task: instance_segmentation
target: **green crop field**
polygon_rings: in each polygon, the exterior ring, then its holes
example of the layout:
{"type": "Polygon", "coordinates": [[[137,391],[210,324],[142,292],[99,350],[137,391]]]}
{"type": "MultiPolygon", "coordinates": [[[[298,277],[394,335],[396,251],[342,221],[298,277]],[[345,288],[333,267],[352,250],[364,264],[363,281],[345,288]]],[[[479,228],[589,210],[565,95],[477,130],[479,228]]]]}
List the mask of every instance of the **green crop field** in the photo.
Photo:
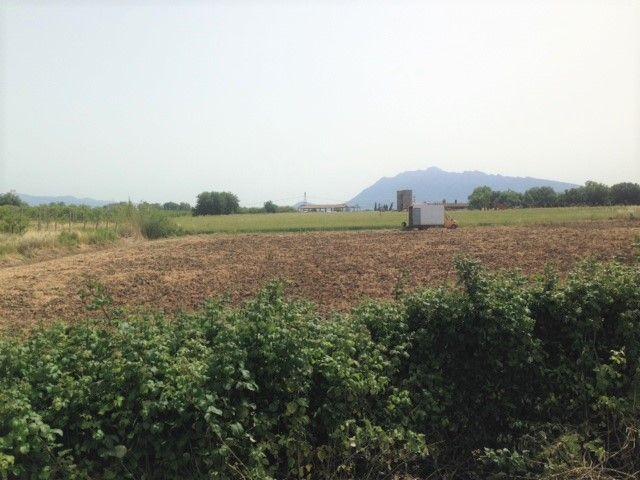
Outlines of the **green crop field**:
{"type": "MultiPolygon", "coordinates": [[[[188,233],[242,233],[349,230],[391,229],[400,227],[407,217],[407,213],[395,212],[352,212],[348,213],[289,213],[267,214],[244,214],[194,217],[184,216],[174,220],[188,233]]],[[[546,224],[558,224],[576,221],[607,220],[614,219],[640,219],[640,207],[588,207],[542,208],[483,211],[475,210],[465,210],[448,212],[462,227],[546,224]]]]}

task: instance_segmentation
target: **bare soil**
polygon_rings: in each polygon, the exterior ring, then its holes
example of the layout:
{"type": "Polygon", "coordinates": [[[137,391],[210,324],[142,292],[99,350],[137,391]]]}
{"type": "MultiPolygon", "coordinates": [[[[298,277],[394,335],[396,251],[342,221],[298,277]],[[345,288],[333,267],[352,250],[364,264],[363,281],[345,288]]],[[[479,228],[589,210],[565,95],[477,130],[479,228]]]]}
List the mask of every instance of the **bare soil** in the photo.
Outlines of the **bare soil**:
{"type": "Polygon", "coordinates": [[[467,255],[478,259],[490,269],[517,268],[530,275],[541,272],[548,263],[563,274],[584,258],[630,262],[635,258],[634,240],[640,235],[640,223],[631,221],[577,223],[555,226],[461,228],[456,230],[343,232],[267,235],[203,235],[117,246],[111,249],[78,254],[19,266],[0,267],[0,329],[17,331],[57,319],[73,321],[88,316],[78,294],[86,278],[90,277],[104,284],[118,305],[135,308],[139,307],[170,313],[198,308],[208,299],[228,294],[236,304],[252,296],[269,281],[279,279],[288,281],[288,295],[313,300],[324,310],[347,310],[368,298],[391,299],[399,278],[405,277],[410,288],[440,284],[454,280],[453,260],[458,255],[467,255]]]}

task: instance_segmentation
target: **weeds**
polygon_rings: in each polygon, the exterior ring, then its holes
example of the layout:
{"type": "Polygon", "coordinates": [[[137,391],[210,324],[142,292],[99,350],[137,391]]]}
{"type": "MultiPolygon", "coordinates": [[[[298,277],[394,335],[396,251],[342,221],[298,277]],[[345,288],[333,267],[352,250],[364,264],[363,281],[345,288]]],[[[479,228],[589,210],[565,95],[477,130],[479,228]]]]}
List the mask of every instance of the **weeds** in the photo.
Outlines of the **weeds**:
{"type": "Polygon", "coordinates": [[[115,242],[118,238],[118,234],[115,230],[101,228],[90,231],[85,235],[85,240],[87,244],[92,245],[106,245],[115,242]]]}
{"type": "Polygon", "coordinates": [[[57,241],[61,246],[69,248],[76,247],[80,244],[80,237],[78,233],[74,231],[62,231],[58,236],[57,241]]]}

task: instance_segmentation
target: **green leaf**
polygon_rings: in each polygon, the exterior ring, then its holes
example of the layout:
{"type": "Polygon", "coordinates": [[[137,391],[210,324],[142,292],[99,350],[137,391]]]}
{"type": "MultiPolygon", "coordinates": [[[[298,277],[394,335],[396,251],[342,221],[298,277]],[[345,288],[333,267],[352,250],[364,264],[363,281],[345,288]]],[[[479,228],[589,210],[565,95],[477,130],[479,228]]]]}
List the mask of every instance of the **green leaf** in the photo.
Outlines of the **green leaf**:
{"type": "Polygon", "coordinates": [[[123,445],[118,445],[116,446],[115,446],[112,453],[116,458],[121,459],[125,456],[127,452],[127,448],[123,445]]]}

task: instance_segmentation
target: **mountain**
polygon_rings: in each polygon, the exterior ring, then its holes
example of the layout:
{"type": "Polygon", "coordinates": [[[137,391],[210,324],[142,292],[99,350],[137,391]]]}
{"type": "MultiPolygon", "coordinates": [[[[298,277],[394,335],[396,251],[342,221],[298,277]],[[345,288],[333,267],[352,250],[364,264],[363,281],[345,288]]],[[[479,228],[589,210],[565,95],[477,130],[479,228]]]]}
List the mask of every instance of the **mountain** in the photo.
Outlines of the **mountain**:
{"type": "Polygon", "coordinates": [[[89,198],[79,198],[72,196],[36,196],[24,194],[17,194],[21,199],[29,205],[34,206],[52,203],[62,202],[68,205],[84,205],[92,207],[98,207],[110,204],[116,202],[110,201],[106,201],[89,198]]]}
{"type": "Polygon", "coordinates": [[[573,184],[550,180],[539,179],[530,177],[514,177],[484,173],[479,171],[448,172],[436,167],[431,167],[425,170],[409,171],[401,173],[393,177],[383,177],[371,186],[365,189],[349,201],[348,205],[358,205],[362,208],[367,209],[373,208],[375,203],[396,203],[398,190],[411,189],[416,201],[443,201],[452,202],[456,200],[461,203],[467,202],[468,197],[476,187],[486,185],[495,190],[505,190],[510,189],[521,193],[532,187],[548,186],[559,192],[578,186],[573,184]]]}

